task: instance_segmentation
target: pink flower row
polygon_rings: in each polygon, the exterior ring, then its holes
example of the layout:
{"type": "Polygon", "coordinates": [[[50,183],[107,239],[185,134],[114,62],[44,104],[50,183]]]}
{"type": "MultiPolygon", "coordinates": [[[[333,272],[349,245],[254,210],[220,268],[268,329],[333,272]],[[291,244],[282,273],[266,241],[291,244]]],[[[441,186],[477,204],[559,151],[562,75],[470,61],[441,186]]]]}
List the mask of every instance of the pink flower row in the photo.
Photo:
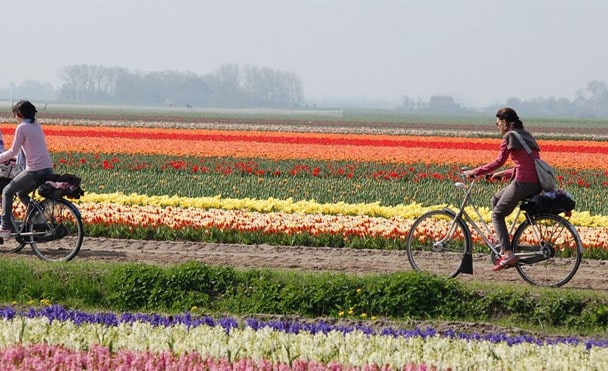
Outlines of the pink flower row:
{"type": "MultiPolygon", "coordinates": [[[[294,360],[291,365],[283,363],[274,363],[269,360],[262,360],[242,359],[234,361],[203,356],[196,352],[177,355],[170,352],[157,353],[122,350],[114,353],[104,346],[94,346],[88,350],[72,350],[59,345],[38,344],[16,345],[0,349],[0,370],[73,370],[77,369],[104,370],[230,370],[353,370],[388,370],[387,366],[369,365],[362,368],[347,367],[337,363],[324,364],[316,361],[294,360]]],[[[426,365],[411,365],[405,366],[403,370],[427,370],[426,365]]]]}

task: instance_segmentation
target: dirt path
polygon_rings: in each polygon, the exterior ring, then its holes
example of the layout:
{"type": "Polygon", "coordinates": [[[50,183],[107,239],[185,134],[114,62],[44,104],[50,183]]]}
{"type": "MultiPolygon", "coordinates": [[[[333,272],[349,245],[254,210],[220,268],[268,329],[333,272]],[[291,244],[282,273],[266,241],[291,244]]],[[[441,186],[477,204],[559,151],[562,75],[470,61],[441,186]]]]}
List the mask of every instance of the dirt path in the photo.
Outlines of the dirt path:
{"type": "MultiPolygon", "coordinates": [[[[300,247],[198,243],[183,241],[157,241],[93,238],[86,238],[77,260],[95,260],[139,262],[162,264],[173,264],[190,260],[194,260],[214,265],[224,265],[240,268],[263,268],[294,269],[306,271],[332,271],[354,273],[384,273],[411,270],[405,251],[398,251],[334,248],[300,247]]],[[[598,290],[608,290],[608,261],[584,260],[575,276],[565,287],[598,290]]],[[[525,284],[515,270],[493,272],[489,256],[477,256],[474,261],[474,275],[461,275],[456,279],[467,280],[518,282],[525,284]]]]}

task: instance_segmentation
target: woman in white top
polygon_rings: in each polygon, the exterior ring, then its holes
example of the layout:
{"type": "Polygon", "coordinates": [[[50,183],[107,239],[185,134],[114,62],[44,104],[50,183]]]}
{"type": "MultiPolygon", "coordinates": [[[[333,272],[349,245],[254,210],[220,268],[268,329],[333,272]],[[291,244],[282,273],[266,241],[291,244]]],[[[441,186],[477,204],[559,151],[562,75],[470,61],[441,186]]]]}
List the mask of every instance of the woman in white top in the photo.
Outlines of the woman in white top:
{"type": "Polygon", "coordinates": [[[18,123],[11,148],[0,153],[0,163],[15,157],[22,150],[26,157],[25,170],[16,176],[2,191],[2,221],[0,227],[0,238],[7,238],[14,229],[11,220],[12,206],[15,193],[25,205],[29,202],[29,194],[53,172],[53,165],[41,126],[35,121],[36,109],[30,101],[20,101],[14,105],[12,111],[18,123]]]}

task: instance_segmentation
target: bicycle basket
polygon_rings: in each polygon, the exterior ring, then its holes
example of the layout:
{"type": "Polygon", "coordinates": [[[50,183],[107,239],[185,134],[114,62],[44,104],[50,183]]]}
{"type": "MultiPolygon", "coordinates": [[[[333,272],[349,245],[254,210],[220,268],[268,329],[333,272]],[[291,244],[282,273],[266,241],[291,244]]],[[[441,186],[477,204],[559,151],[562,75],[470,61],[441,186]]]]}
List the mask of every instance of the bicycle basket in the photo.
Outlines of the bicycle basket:
{"type": "Polygon", "coordinates": [[[519,207],[530,215],[543,214],[554,214],[567,213],[574,209],[577,204],[570,194],[562,190],[558,190],[554,192],[544,193],[535,195],[523,201],[519,207]]]}

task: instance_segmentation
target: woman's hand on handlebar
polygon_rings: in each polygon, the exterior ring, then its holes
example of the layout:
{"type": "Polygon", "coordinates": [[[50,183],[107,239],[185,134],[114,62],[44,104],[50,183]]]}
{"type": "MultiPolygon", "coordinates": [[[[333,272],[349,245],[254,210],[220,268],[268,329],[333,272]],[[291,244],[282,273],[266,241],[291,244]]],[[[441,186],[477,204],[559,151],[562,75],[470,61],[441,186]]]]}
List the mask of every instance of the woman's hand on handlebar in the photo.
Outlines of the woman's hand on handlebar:
{"type": "Polygon", "coordinates": [[[474,170],[465,170],[463,173],[464,177],[469,180],[471,180],[475,178],[476,176],[474,170]]]}
{"type": "Polygon", "coordinates": [[[499,180],[508,179],[509,177],[509,176],[505,171],[502,171],[498,172],[491,174],[490,179],[493,180],[499,180]]]}

